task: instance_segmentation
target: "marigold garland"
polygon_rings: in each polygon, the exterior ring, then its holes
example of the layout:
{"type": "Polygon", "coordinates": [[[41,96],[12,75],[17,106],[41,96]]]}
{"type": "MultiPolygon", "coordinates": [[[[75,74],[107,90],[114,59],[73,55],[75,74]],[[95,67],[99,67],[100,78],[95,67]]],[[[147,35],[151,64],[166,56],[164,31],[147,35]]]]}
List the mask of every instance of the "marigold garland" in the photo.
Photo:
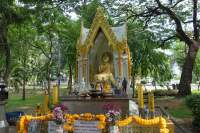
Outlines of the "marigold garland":
{"type": "MultiPolygon", "coordinates": [[[[75,120],[84,120],[89,121],[94,120],[98,120],[100,121],[98,127],[100,129],[104,129],[106,124],[106,116],[102,114],[97,115],[93,115],[90,113],[86,113],[84,114],[80,114],[82,115],[76,114],[65,114],[64,117],[67,121],[66,125],[65,123],[64,126],[64,130],[71,131],[73,131],[73,125],[75,120]]],[[[28,123],[32,120],[45,121],[47,121],[53,118],[53,115],[51,114],[47,114],[49,115],[41,116],[37,116],[35,117],[28,115],[23,116],[20,118],[19,127],[18,133],[28,133],[27,127],[28,123]]]]}
{"type": "MultiPolygon", "coordinates": [[[[104,114],[94,115],[90,113],[85,113],[85,114],[78,115],[80,114],[65,114],[64,117],[67,121],[66,125],[65,123],[64,126],[64,130],[71,131],[73,131],[74,130],[73,125],[76,119],[77,120],[84,120],[86,121],[99,120],[99,123],[98,128],[100,129],[104,129],[106,125],[106,117],[104,114]]],[[[169,131],[166,127],[166,121],[164,118],[160,117],[155,117],[157,118],[146,120],[148,119],[143,119],[138,116],[129,116],[129,117],[123,120],[117,121],[116,124],[117,126],[121,127],[129,125],[132,122],[134,122],[140,125],[145,126],[159,125],[160,129],[160,133],[168,133],[169,131]]],[[[39,116],[35,117],[28,115],[23,116],[20,118],[19,127],[18,133],[28,133],[27,127],[28,123],[32,120],[47,121],[53,118],[53,114],[49,114],[44,116],[39,116]]]]}
{"type": "Polygon", "coordinates": [[[49,115],[41,116],[37,116],[35,117],[28,115],[23,116],[20,118],[19,127],[18,133],[28,133],[28,131],[27,127],[28,123],[32,120],[47,121],[51,119],[53,116],[52,114],[47,114],[49,115]]]}
{"type": "Polygon", "coordinates": [[[131,122],[134,122],[140,125],[145,126],[159,125],[160,129],[160,133],[168,133],[169,131],[166,127],[167,123],[166,125],[166,121],[165,119],[161,117],[157,117],[153,119],[150,119],[146,120],[148,119],[143,119],[138,116],[131,116],[123,120],[117,121],[116,124],[117,126],[121,127],[129,125],[131,122]]]}

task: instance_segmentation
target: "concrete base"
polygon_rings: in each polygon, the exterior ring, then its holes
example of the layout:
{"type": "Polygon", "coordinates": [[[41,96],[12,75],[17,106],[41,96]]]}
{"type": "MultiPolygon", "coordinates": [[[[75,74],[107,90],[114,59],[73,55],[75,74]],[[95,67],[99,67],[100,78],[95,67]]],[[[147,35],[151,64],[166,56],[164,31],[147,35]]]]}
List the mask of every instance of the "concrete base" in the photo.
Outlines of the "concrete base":
{"type": "Polygon", "coordinates": [[[9,128],[8,124],[6,120],[5,113],[5,104],[8,102],[4,101],[0,101],[0,133],[8,133],[9,132],[9,128]]]}
{"type": "Polygon", "coordinates": [[[64,96],[60,98],[63,105],[67,106],[69,109],[69,113],[74,113],[72,114],[79,113],[77,114],[84,113],[89,113],[98,114],[105,113],[107,112],[103,109],[104,105],[109,104],[113,104],[119,106],[121,108],[123,116],[129,115],[130,109],[130,102],[133,102],[133,100],[132,98],[124,97],[114,97],[98,98],[94,98],[86,97],[88,98],[76,97],[68,96],[64,96]]]}

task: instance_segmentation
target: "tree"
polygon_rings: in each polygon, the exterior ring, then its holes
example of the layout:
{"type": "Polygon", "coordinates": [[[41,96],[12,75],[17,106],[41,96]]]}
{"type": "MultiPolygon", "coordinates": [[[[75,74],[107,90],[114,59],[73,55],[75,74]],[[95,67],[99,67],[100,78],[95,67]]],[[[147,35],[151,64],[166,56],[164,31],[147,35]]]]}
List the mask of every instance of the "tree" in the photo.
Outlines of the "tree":
{"type": "MultiPolygon", "coordinates": [[[[57,36],[58,35],[54,34],[56,30],[55,24],[52,19],[47,25],[43,25],[44,22],[41,22],[40,28],[42,28],[43,31],[39,31],[39,35],[37,37],[37,42],[32,45],[35,48],[39,49],[45,57],[45,61],[46,77],[48,84],[47,82],[47,86],[48,94],[50,94],[51,82],[51,68],[53,61],[53,57],[55,49],[55,45],[57,41],[57,36]]],[[[40,30],[42,29],[38,29],[40,30]]]]}
{"type": "Polygon", "coordinates": [[[25,95],[26,85],[32,74],[31,75],[32,64],[31,64],[34,57],[33,54],[37,52],[33,50],[31,45],[32,43],[33,45],[36,34],[36,30],[34,30],[31,26],[29,22],[27,22],[18,26],[20,25],[12,25],[8,31],[8,40],[11,44],[11,55],[12,59],[11,66],[11,75],[12,83],[13,81],[16,88],[17,86],[17,82],[19,82],[22,87],[22,99],[24,100],[26,99],[25,95]]]}
{"type": "Polygon", "coordinates": [[[63,69],[67,68],[69,72],[69,76],[68,85],[69,92],[70,94],[72,90],[72,83],[73,71],[75,71],[76,65],[76,47],[77,39],[79,35],[80,31],[80,21],[75,21],[67,19],[65,19],[64,24],[60,25],[59,24],[60,30],[58,32],[59,40],[61,51],[61,55],[62,60],[61,69],[63,69]]]}
{"type": "MultiPolygon", "coordinates": [[[[183,66],[185,57],[187,56],[187,52],[188,48],[187,45],[184,45],[184,42],[176,41],[176,45],[173,48],[175,55],[174,53],[174,58],[173,60],[177,62],[178,65],[181,69],[183,66]]],[[[200,53],[198,50],[197,56],[196,58],[194,67],[193,72],[193,77],[192,79],[194,79],[191,81],[195,82],[200,80],[199,78],[200,76],[199,77],[200,73],[200,53]]]]}
{"type": "Polygon", "coordinates": [[[22,8],[17,7],[15,4],[15,0],[11,0],[7,1],[3,0],[0,0],[0,34],[0,48],[4,54],[4,57],[6,58],[3,59],[5,62],[4,70],[2,70],[3,72],[3,78],[6,83],[7,83],[9,75],[10,67],[10,45],[7,39],[7,34],[9,27],[9,25],[21,23],[24,19],[20,13],[22,10],[22,8]]]}
{"type": "Polygon", "coordinates": [[[135,23],[129,22],[128,23],[128,42],[131,53],[132,59],[132,81],[134,84],[135,80],[136,77],[139,73],[142,78],[147,77],[152,77],[154,81],[156,81],[159,83],[164,83],[165,81],[169,81],[172,77],[172,73],[170,67],[171,63],[169,57],[164,53],[164,49],[159,49],[158,41],[156,41],[154,34],[148,31],[141,28],[142,27],[139,26],[143,24],[139,22],[138,23],[134,22],[135,23]]]}
{"type": "Polygon", "coordinates": [[[190,85],[192,81],[192,72],[194,67],[195,61],[199,47],[200,43],[199,38],[199,21],[197,13],[198,11],[198,5],[197,0],[193,0],[192,2],[188,1],[181,0],[171,1],[170,2],[157,0],[153,1],[151,0],[147,0],[149,1],[141,1],[137,2],[127,1],[125,5],[120,5],[119,1],[116,1],[122,12],[128,15],[127,19],[134,19],[136,18],[140,20],[145,22],[145,26],[154,31],[158,38],[161,40],[162,44],[172,39],[177,38],[186,43],[188,47],[187,55],[185,58],[180,81],[179,86],[179,96],[183,96],[191,94],[191,87],[190,85]],[[183,26],[188,26],[188,25],[185,24],[190,24],[189,26],[191,26],[190,31],[184,30],[183,26]],[[187,4],[187,8],[183,8],[186,6],[187,4]],[[189,11],[192,10],[192,12],[189,11]]]}

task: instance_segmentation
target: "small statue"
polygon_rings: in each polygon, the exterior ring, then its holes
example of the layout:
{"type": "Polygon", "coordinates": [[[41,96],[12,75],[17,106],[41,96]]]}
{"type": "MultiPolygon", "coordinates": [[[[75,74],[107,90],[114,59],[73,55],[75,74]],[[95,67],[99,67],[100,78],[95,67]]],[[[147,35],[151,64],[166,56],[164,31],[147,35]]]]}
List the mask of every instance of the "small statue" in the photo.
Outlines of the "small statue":
{"type": "Polygon", "coordinates": [[[127,85],[127,81],[125,77],[124,78],[122,82],[122,89],[124,93],[125,95],[126,93],[127,85]]]}
{"type": "Polygon", "coordinates": [[[8,99],[8,93],[5,88],[6,88],[6,85],[4,81],[2,80],[4,79],[0,79],[0,101],[4,101],[4,100],[8,99]]]}
{"type": "Polygon", "coordinates": [[[41,116],[42,114],[41,104],[37,104],[35,109],[36,115],[37,116],[41,116]]]}

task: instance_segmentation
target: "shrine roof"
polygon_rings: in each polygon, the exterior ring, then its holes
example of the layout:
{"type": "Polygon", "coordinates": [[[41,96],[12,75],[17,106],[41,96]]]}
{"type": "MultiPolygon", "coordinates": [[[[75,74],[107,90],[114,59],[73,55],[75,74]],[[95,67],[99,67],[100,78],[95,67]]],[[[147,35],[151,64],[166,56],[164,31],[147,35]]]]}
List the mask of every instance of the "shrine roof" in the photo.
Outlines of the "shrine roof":
{"type": "Polygon", "coordinates": [[[84,43],[87,37],[90,30],[90,29],[83,27],[82,32],[81,44],[85,44],[84,43]]]}
{"type": "MultiPolygon", "coordinates": [[[[125,24],[115,27],[111,27],[111,29],[115,36],[118,42],[119,41],[120,42],[127,38],[127,33],[126,24],[125,24]]],[[[82,37],[80,39],[81,44],[84,44],[87,38],[88,34],[90,31],[90,29],[83,27],[82,30],[82,37]]]]}

